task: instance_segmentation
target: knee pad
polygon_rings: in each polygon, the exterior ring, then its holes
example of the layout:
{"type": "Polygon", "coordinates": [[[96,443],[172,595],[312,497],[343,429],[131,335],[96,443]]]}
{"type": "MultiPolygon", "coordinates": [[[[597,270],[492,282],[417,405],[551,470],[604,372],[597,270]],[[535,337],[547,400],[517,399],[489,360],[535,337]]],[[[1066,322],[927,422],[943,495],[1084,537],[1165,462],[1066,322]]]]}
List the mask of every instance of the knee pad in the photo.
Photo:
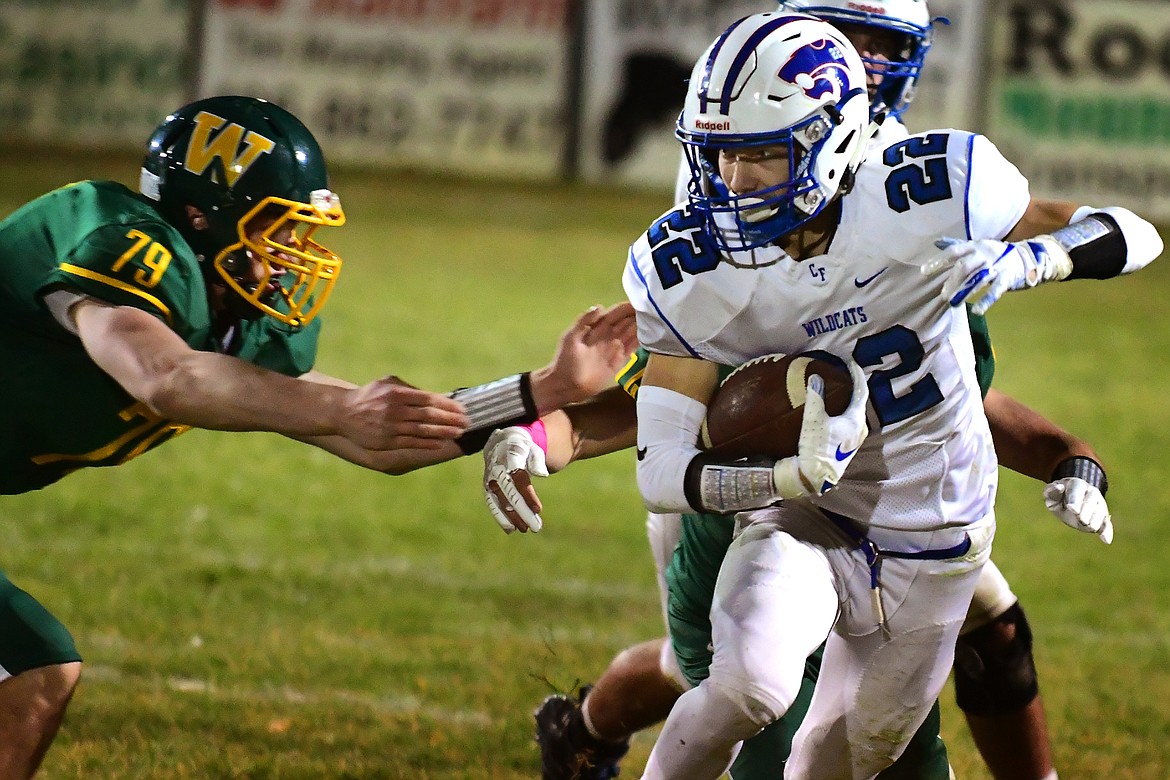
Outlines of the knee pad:
{"type": "MultiPolygon", "coordinates": [[[[717,711],[723,713],[723,719],[730,723],[751,724],[756,732],[782,717],[784,712],[778,710],[777,706],[756,695],[741,690],[741,686],[732,687],[709,678],[700,685],[705,689],[708,705],[713,713],[717,711]]],[[[739,735],[739,739],[746,739],[754,733],[750,729],[739,735]]]]}
{"type": "Polygon", "coordinates": [[[1038,685],[1032,650],[1032,633],[1023,610],[1017,603],[990,623],[959,637],[956,646],[954,673],[957,705],[966,713],[979,716],[992,716],[1019,711],[1032,702],[1038,694],[1038,685]]]}

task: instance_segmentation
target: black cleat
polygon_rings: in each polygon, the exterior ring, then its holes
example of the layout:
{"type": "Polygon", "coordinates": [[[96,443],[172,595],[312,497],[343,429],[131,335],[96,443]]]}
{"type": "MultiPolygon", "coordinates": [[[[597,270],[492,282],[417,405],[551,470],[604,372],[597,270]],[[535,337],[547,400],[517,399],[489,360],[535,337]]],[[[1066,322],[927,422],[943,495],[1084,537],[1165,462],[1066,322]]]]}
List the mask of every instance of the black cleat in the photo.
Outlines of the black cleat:
{"type": "Polygon", "coordinates": [[[629,749],[629,741],[613,742],[598,740],[587,732],[581,713],[581,706],[592,686],[585,686],[580,689],[578,700],[560,694],[548,696],[534,714],[536,722],[536,738],[541,750],[541,780],[610,780],[620,774],[619,762],[629,749]]]}

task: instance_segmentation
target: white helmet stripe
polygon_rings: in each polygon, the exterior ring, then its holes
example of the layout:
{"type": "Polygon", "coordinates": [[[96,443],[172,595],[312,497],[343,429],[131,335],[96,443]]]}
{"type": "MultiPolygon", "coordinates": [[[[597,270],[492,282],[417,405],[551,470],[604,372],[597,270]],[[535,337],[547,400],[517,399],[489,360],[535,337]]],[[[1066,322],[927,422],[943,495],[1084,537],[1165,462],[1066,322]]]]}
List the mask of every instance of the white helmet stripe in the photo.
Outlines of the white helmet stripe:
{"type": "Polygon", "coordinates": [[[702,73],[702,77],[697,92],[700,102],[702,112],[706,113],[708,109],[708,96],[713,68],[724,44],[733,31],[749,17],[744,17],[731,25],[719,36],[712,46],[702,73]]]}
{"type": "Polygon", "coordinates": [[[710,53],[705,66],[699,92],[704,112],[708,110],[707,102],[717,100],[719,104],[718,113],[726,115],[729,111],[735,88],[744,68],[752,58],[758,45],[770,34],[787,22],[797,17],[787,15],[778,16],[769,14],[746,17],[732,24],[717,40],[710,53]],[[729,38],[737,38],[729,43],[731,47],[738,46],[729,62],[724,50],[729,38]],[[709,94],[712,80],[722,80],[722,86],[715,95],[709,94]],[[749,19],[756,21],[754,28],[738,29],[741,23],[749,19]]]}
{"type": "Polygon", "coordinates": [[[785,15],[770,18],[754,30],[740,46],[739,50],[729,66],[719,98],[720,102],[719,114],[728,114],[736,83],[743,69],[755,54],[757,46],[770,34],[777,29],[795,18],[800,18],[785,15]]]}

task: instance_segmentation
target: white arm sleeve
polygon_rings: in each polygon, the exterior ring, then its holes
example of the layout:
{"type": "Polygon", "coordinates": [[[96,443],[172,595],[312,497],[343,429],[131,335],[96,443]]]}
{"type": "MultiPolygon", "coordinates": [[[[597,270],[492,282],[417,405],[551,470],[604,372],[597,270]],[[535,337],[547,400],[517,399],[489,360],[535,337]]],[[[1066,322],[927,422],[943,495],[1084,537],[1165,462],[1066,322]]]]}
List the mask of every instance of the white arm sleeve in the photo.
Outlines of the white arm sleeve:
{"type": "Polygon", "coordinates": [[[644,385],[639,390],[637,400],[638,436],[637,441],[638,459],[636,472],[639,488],[648,509],[655,512],[693,512],[698,511],[687,503],[684,488],[684,481],[688,466],[699,450],[696,444],[701,424],[706,412],[705,405],[680,393],[661,387],[644,385]]]}
{"type": "Polygon", "coordinates": [[[1126,261],[1121,273],[1126,274],[1139,270],[1160,256],[1164,248],[1163,241],[1157,230],[1151,223],[1129,210],[1121,207],[1105,207],[1094,211],[1106,214],[1113,218],[1125,239],[1126,249],[1126,261]]]}

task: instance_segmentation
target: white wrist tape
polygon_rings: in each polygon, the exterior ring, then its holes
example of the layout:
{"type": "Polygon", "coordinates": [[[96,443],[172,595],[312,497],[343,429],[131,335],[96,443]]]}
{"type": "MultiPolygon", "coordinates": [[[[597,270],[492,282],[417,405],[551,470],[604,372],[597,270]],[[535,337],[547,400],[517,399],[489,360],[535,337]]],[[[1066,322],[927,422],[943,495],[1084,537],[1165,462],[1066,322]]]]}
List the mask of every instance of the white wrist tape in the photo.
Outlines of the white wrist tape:
{"type": "Polygon", "coordinates": [[[773,482],[773,465],[770,461],[751,464],[702,464],[699,481],[699,510],[720,513],[729,513],[765,507],[776,503],[782,497],[776,492],[773,482]]]}
{"type": "Polygon", "coordinates": [[[477,386],[459,389],[450,393],[451,397],[461,402],[465,408],[470,421],[469,429],[477,429],[525,415],[531,403],[531,397],[527,390],[527,383],[523,374],[517,374],[477,386]]]}
{"type": "Polygon", "coordinates": [[[538,418],[536,406],[531,394],[529,373],[523,373],[510,376],[481,385],[455,390],[448,395],[463,404],[470,420],[469,428],[456,442],[465,454],[481,451],[493,429],[530,423],[538,418]]]}
{"type": "Polygon", "coordinates": [[[810,495],[812,491],[807,486],[806,480],[802,477],[799,466],[799,457],[793,456],[784,459],[776,463],[773,469],[773,478],[777,498],[793,498],[810,495]]]}

